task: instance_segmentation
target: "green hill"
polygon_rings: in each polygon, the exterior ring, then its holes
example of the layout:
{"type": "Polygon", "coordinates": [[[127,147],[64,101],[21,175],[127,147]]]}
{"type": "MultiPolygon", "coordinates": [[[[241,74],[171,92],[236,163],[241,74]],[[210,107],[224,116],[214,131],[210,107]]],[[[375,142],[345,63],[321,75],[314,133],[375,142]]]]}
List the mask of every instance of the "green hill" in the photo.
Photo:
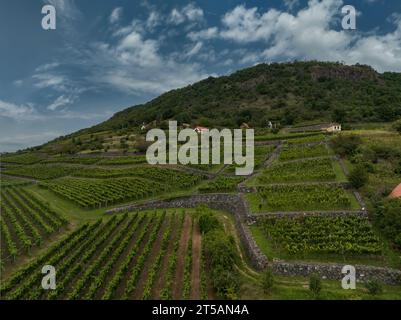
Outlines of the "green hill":
{"type": "Polygon", "coordinates": [[[381,122],[392,121],[401,115],[401,73],[378,73],[369,66],[362,65],[346,66],[341,63],[312,62],[262,64],[236,72],[230,75],[216,78],[211,77],[187,87],[170,91],[145,104],[129,108],[117,113],[110,119],[90,129],[90,132],[119,129],[136,126],[156,120],[174,119],[180,122],[213,126],[236,127],[245,121],[255,127],[264,126],[268,120],[274,120],[286,125],[312,120],[333,120],[343,122],[381,122]]]}

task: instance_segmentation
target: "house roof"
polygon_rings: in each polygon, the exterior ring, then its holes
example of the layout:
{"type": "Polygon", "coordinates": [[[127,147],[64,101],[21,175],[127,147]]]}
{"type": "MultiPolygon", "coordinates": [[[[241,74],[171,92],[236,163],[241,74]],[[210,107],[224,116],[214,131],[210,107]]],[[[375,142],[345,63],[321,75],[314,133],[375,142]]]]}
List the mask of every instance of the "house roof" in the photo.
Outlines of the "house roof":
{"type": "Polygon", "coordinates": [[[195,128],[195,129],[202,130],[208,130],[208,128],[199,126],[198,126],[196,127],[195,128]]]}
{"type": "Polygon", "coordinates": [[[390,198],[400,198],[401,196],[401,182],[392,192],[390,195],[390,198]]]}

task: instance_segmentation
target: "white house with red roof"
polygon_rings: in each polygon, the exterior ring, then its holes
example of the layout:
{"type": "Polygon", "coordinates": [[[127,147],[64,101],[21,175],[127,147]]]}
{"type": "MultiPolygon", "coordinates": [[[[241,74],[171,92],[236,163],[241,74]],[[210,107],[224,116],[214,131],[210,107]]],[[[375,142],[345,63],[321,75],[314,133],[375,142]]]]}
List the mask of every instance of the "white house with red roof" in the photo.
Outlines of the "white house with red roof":
{"type": "Polygon", "coordinates": [[[202,133],[210,131],[209,130],[209,129],[205,127],[198,126],[194,128],[194,131],[198,133],[202,133]]]}

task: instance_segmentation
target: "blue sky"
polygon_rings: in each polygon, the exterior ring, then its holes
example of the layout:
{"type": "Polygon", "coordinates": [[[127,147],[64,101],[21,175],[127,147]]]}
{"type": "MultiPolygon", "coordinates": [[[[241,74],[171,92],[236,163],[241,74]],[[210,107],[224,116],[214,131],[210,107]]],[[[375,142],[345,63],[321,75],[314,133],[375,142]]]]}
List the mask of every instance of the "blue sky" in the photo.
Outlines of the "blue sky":
{"type": "Polygon", "coordinates": [[[369,64],[379,71],[401,71],[401,0],[314,0],[214,1],[118,0],[114,1],[66,0],[0,0],[0,151],[9,151],[40,144],[58,136],[99,123],[124,108],[145,102],[168,90],[189,84],[211,75],[215,76],[227,74],[241,68],[264,62],[312,59],[369,64]],[[46,4],[55,5],[57,12],[57,30],[46,30],[41,29],[41,7],[46,4]],[[356,30],[342,30],[341,25],[341,7],[347,4],[354,5],[358,13],[356,30]]]}

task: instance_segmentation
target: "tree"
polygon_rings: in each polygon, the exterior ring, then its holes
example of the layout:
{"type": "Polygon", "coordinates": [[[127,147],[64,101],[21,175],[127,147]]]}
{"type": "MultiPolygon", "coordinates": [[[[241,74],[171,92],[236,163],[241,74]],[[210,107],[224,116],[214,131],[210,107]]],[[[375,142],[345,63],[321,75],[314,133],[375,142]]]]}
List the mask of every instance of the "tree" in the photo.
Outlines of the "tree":
{"type": "Polygon", "coordinates": [[[398,163],[398,165],[396,167],[394,171],[395,173],[401,175],[401,159],[398,163]]]}
{"type": "Polygon", "coordinates": [[[337,136],[331,140],[331,145],[334,150],[337,154],[340,154],[341,156],[352,155],[358,150],[358,146],[361,145],[362,141],[360,137],[355,135],[340,135],[338,136],[337,136]]]}
{"type": "Polygon", "coordinates": [[[316,297],[319,295],[322,289],[322,285],[320,277],[316,274],[312,274],[310,277],[309,282],[309,289],[314,295],[316,297]]]}
{"type": "Polygon", "coordinates": [[[400,135],[401,133],[401,119],[397,120],[393,125],[393,127],[400,135]]]}
{"type": "Polygon", "coordinates": [[[375,223],[380,229],[386,238],[390,240],[397,248],[401,248],[401,214],[400,216],[401,208],[401,199],[391,199],[389,200],[385,200],[377,204],[374,213],[375,219],[375,223]]]}
{"type": "Polygon", "coordinates": [[[358,189],[364,186],[368,181],[369,177],[365,167],[364,168],[363,164],[357,164],[351,171],[348,177],[349,180],[351,184],[354,188],[358,189]]]}
{"type": "Polygon", "coordinates": [[[332,116],[332,120],[339,123],[344,122],[345,119],[347,115],[346,111],[343,109],[337,108],[333,110],[332,116]]]}
{"type": "Polygon", "coordinates": [[[273,290],[274,282],[274,278],[272,270],[269,268],[263,273],[262,278],[262,286],[264,293],[271,293],[272,288],[273,290]]]}

